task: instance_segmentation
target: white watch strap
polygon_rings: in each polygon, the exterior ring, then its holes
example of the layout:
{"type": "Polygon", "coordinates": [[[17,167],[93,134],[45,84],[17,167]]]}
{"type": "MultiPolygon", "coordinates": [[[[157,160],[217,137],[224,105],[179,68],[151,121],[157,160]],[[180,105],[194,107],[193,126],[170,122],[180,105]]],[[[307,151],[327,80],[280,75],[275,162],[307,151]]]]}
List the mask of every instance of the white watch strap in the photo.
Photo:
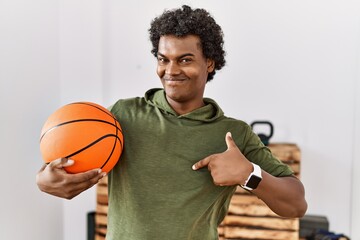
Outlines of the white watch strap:
{"type": "Polygon", "coordinates": [[[250,178],[254,175],[260,178],[262,178],[262,172],[260,166],[251,162],[251,163],[253,166],[253,170],[245,182],[245,184],[241,186],[245,189],[249,190],[253,190],[253,189],[246,186],[250,178]]]}
{"type": "Polygon", "coordinates": [[[255,175],[259,177],[262,178],[262,172],[260,166],[256,164],[252,163],[252,164],[254,168],[252,173],[250,174],[255,175]]]}

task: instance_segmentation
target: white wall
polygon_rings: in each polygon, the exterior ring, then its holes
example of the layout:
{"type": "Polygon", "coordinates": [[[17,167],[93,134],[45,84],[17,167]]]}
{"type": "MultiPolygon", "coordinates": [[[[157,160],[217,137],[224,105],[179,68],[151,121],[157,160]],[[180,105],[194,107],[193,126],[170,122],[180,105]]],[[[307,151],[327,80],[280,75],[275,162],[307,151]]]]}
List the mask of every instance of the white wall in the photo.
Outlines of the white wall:
{"type": "Polygon", "coordinates": [[[39,149],[39,138],[42,125],[46,118],[60,103],[59,79],[58,26],[58,16],[57,1],[36,0],[32,1],[23,0],[0,0],[0,7],[0,137],[1,161],[2,171],[0,179],[1,196],[0,201],[0,239],[19,240],[26,239],[49,240],[63,240],[63,230],[62,221],[63,217],[62,200],[40,193],[35,183],[35,175],[42,164],[39,149]]]}
{"type": "MultiPolygon", "coordinates": [[[[226,114],[250,122],[261,119],[270,120],[276,125],[273,141],[296,142],[302,150],[302,179],[305,185],[309,208],[308,213],[325,215],[329,218],[331,230],[352,235],[355,240],[360,239],[358,226],[360,217],[359,208],[356,204],[360,199],[359,186],[359,128],[360,89],[359,36],[360,24],[359,17],[360,3],[356,1],[284,1],[229,1],[203,0],[199,1],[186,1],[195,7],[203,7],[209,10],[224,29],[227,54],[227,65],[207,87],[207,96],[214,98],[219,102],[226,114]]],[[[73,240],[86,239],[86,213],[95,208],[95,193],[94,188],[70,201],[62,200],[40,193],[35,186],[35,174],[41,164],[38,148],[38,137],[42,123],[55,108],[68,102],[82,100],[94,101],[104,105],[109,105],[119,98],[142,95],[147,88],[161,86],[155,72],[155,61],[151,55],[147,32],[151,19],[166,8],[179,7],[185,1],[128,1],[85,1],[43,1],[0,0],[0,63],[1,145],[3,166],[10,164],[9,168],[4,168],[0,183],[4,198],[0,198],[0,239],[60,239],[73,240]]]]}
{"type": "MultiPolygon", "coordinates": [[[[360,208],[359,204],[360,200],[360,158],[360,103],[360,80],[359,82],[360,74],[360,61],[358,61],[358,70],[357,79],[355,79],[355,84],[354,90],[355,94],[355,98],[356,104],[355,102],[354,125],[354,139],[353,150],[354,157],[353,155],[352,188],[352,192],[351,217],[352,235],[352,239],[360,239],[360,231],[357,226],[360,226],[360,208]]],[[[360,60],[360,53],[358,57],[360,60]]],[[[360,50],[357,51],[360,52],[360,50]]]]}

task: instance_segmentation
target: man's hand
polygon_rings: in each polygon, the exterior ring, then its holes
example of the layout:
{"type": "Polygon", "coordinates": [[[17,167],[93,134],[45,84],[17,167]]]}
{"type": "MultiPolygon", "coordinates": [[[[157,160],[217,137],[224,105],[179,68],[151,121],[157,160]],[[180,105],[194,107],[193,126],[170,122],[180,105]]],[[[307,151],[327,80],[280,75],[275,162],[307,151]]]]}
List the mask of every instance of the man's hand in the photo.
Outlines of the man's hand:
{"type": "Polygon", "coordinates": [[[207,167],[211,174],[215,185],[224,186],[228,186],[240,184],[244,184],[247,178],[252,171],[253,166],[252,165],[241,152],[233,140],[230,132],[228,132],[225,137],[225,139],[227,146],[227,151],[220,153],[211,155],[201,160],[193,165],[191,169],[196,170],[207,166],[207,167]]]}
{"type": "Polygon", "coordinates": [[[63,198],[71,199],[87,189],[91,187],[95,184],[102,178],[107,174],[100,171],[100,169],[96,169],[85,172],[84,173],[72,174],[67,173],[64,169],[64,167],[71,166],[75,161],[62,158],[53,161],[47,165],[43,165],[36,177],[36,182],[40,190],[49,194],[63,198]]]}

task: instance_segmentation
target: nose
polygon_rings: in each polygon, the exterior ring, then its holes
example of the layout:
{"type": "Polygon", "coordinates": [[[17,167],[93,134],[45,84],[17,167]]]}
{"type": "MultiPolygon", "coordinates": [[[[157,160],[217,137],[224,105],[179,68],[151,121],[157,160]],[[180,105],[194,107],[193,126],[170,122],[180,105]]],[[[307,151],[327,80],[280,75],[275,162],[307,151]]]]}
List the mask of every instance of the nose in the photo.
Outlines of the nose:
{"type": "Polygon", "coordinates": [[[176,62],[174,62],[170,61],[167,65],[165,70],[165,74],[168,75],[178,75],[180,72],[181,71],[180,68],[176,62]]]}

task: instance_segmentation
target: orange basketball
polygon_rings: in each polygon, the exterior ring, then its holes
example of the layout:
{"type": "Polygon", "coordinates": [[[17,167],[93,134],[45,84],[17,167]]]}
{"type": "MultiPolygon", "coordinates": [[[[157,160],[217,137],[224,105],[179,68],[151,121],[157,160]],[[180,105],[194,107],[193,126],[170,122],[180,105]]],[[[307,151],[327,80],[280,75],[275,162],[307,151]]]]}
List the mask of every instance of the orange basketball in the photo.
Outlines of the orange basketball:
{"type": "Polygon", "coordinates": [[[123,148],[123,135],[121,127],[119,123],[109,110],[97,104],[89,102],[78,102],[71,103],[60,108],[50,115],[42,128],[40,140],[40,149],[43,159],[47,163],[59,158],[68,158],[75,161],[73,165],[65,168],[68,173],[77,173],[82,172],[96,168],[101,168],[103,172],[108,172],[113,168],[120,158],[123,148]]]}

